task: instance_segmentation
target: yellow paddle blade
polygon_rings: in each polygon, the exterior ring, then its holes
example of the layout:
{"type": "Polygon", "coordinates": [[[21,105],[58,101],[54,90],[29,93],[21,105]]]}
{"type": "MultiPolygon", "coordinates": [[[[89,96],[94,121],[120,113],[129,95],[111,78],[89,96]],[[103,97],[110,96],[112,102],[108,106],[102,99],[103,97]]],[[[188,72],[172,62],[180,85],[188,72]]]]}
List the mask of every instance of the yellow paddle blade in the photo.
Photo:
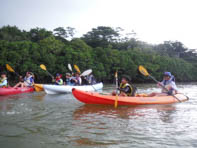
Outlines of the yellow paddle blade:
{"type": "Polygon", "coordinates": [[[43,63],[42,65],[41,63],[40,68],[46,71],[47,70],[45,65],[43,63]]]}
{"type": "Polygon", "coordinates": [[[6,66],[7,70],[11,72],[16,72],[14,70],[10,65],[6,64],[6,66]]]}
{"type": "Polygon", "coordinates": [[[74,65],[75,70],[79,73],[81,73],[81,72],[78,66],[76,65],[74,65]]]}
{"type": "Polygon", "coordinates": [[[142,75],[143,74],[145,76],[149,76],[149,74],[145,68],[141,65],[140,64],[139,68],[138,68],[142,75]]]}
{"type": "Polygon", "coordinates": [[[43,85],[41,84],[34,84],[34,87],[37,92],[42,91],[43,91],[43,85]]]}

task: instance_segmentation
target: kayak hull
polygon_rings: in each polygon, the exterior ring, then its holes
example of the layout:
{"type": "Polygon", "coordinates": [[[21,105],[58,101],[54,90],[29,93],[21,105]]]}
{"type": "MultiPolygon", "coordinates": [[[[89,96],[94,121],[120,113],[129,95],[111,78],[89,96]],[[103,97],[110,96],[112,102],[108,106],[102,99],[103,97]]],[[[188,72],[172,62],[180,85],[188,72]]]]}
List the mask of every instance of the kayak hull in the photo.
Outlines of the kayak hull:
{"type": "MultiPolygon", "coordinates": [[[[175,98],[172,96],[163,96],[157,97],[159,96],[151,97],[124,97],[118,96],[118,105],[140,105],[157,104],[167,104],[178,103],[179,101],[175,98]]],[[[110,105],[114,105],[116,98],[116,96],[108,95],[103,95],[98,93],[81,91],[73,88],[72,93],[76,99],[86,104],[97,104],[110,105]]],[[[177,94],[176,97],[180,99],[178,100],[181,100],[181,102],[189,100],[188,99],[188,98],[182,94],[177,94]]]]}
{"type": "Polygon", "coordinates": [[[99,90],[103,88],[103,83],[101,83],[103,82],[92,85],[75,86],[63,85],[43,85],[44,91],[48,94],[60,94],[71,93],[73,88],[74,88],[85,91],[95,91],[99,90]]]}
{"type": "Polygon", "coordinates": [[[32,87],[23,87],[25,88],[18,87],[16,88],[10,87],[6,88],[0,88],[0,96],[13,95],[23,93],[33,92],[34,90],[34,88],[32,87]]]}

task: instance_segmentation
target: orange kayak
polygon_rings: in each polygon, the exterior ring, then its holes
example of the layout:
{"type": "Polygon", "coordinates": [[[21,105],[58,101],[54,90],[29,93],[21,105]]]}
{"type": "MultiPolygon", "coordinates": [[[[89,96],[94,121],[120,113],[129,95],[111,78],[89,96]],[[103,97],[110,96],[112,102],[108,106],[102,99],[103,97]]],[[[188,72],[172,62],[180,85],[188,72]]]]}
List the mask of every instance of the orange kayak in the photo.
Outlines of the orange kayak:
{"type": "MultiPolygon", "coordinates": [[[[139,105],[156,104],[168,104],[177,103],[179,102],[175,97],[171,96],[163,96],[147,97],[143,95],[142,96],[134,97],[124,97],[118,96],[118,105],[139,105]]],[[[73,89],[72,92],[75,98],[80,101],[87,104],[101,104],[110,105],[114,105],[114,104],[116,97],[116,96],[109,95],[105,95],[94,92],[88,92],[82,91],[75,89],[73,89]]],[[[182,94],[176,94],[175,96],[182,102],[188,100],[188,97],[182,94]]]]}

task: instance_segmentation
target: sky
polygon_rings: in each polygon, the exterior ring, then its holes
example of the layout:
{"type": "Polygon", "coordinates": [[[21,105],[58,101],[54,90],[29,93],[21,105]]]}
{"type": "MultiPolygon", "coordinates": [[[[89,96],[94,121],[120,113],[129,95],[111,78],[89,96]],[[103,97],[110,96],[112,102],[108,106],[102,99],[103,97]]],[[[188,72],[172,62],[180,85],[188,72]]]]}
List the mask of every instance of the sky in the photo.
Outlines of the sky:
{"type": "Polygon", "coordinates": [[[28,30],[38,27],[41,28],[45,28],[52,31],[54,29],[58,27],[73,27],[77,30],[76,37],[79,37],[91,30],[93,28],[100,26],[121,27],[128,33],[134,30],[138,39],[153,44],[158,44],[169,40],[182,42],[187,47],[191,49],[197,49],[197,21],[196,17],[197,13],[197,0],[0,0],[0,27],[7,25],[16,26],[21,29],[28,30]]]}

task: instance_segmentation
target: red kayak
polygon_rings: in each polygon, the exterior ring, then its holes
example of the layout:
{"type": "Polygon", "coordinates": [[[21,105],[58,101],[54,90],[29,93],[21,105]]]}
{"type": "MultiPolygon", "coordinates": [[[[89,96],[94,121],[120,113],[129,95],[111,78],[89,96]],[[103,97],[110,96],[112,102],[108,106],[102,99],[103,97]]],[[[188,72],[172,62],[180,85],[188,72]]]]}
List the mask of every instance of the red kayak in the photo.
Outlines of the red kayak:
{"type": "Polygon", "coordinates": [[[0,88],[0,96],[11,95],[23,93],[32,92],[34,91],[34,88],[32,87],[23,87],[25,88],[18,87],[16,88],[10,87],[6,88],[0,88]]]}
{"type": "MultiPolygon", "coordinates": [[[[118,96],[118,105],[139,105],[156,104],[168,104],[177,103],[179,102],[175,97],[171,96],[158,96],[152,97],[142,96],[128,97],[124,97],[118,96]]],[[[76,89],[72,89],[72,92],[75,98],[80,101],[87,104],[99,104],[114,105],[115,99],[116,101],[116,96],[100,94],[96,92],[89,92],[81,91],[76,89]]],[[[189,100],[188,99],[187,96],[186,96],[182,94],[177,94],[175,95],[181,102],[189,100]]]]}

